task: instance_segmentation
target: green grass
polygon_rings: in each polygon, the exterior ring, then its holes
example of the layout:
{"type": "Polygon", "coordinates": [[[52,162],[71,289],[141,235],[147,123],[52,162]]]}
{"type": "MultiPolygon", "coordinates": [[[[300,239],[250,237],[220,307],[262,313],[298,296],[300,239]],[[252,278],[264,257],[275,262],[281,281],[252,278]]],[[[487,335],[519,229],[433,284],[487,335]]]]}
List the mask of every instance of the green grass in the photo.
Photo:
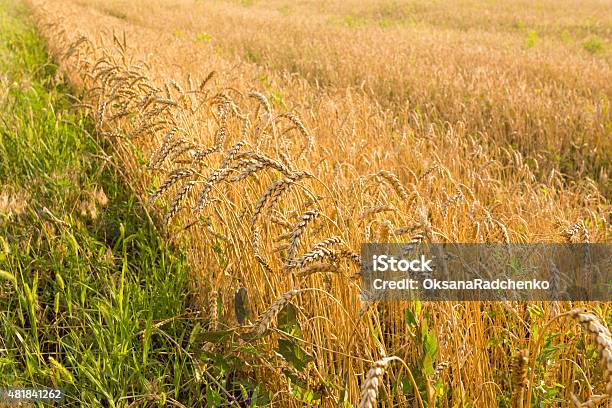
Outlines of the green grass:
{"type": "Polygon", "coordinates": [[[111,7],[109,7],[104,10],[107,14],[111,16],[122,20],[126,20],[128,17],[127,13],[117,8],[111,7]]]}
{"type": "Polygon", "coordinates": [[[604,49],[604,44],[602,40],[598,37],[596,36],[592,36],[585,40],[582,44],[584,49],[592,54],[595,54],[603,51],[604,49]]]}
{"type": "Polygon", "coordinates": [[[0,0],[0,168],[0,386],[59,387],[67,391],[62,406],[125,406],[137,400],[146,401],[148,406],[166,406],[177,400],[187,407],[204,405],[206,385],[196,383],[192,361],[195,355],[192,334],[199,327],[187,312],[190,304],[187,267],[182,256],[169,251],[137,199],[122,179],[110,156],[105,153],[111,147],[94,137],[90,120],[71,109],[72,100],[54,65],[48,59],[46,51],[23,8],[8,0],[0,0]]]}

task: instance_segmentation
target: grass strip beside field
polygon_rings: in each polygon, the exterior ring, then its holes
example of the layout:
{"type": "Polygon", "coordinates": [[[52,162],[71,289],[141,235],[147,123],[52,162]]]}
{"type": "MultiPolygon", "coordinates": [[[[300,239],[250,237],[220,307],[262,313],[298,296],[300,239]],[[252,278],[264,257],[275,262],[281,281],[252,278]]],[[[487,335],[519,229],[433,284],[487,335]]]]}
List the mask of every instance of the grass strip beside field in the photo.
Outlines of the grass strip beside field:
{"type": "Polygon", "coordinates": [[[123,406],[144,401],[177,406],[202,404],[198,385],[194,380],[189,338],[194,329],[194,320],[183,318],[189,305],[188,269],[182,256],[171,253],[157,233],[133,192],[127,187],[107,151],[111,148],[93,135],[91,121],[71,107],[75,102],[53,63],[49,61],[45,47],[28,18],[24,7],[7,0],[0,1],[0,386],[63,387],[67,395],[61,406],[123,406]]]}

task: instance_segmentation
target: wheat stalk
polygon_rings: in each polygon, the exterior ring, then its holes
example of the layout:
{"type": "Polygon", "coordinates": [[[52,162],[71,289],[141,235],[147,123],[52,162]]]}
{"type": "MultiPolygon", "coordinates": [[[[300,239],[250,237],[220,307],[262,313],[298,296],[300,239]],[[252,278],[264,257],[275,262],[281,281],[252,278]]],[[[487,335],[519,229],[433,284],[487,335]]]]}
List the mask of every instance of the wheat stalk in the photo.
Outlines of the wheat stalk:
{"type": "Polygon", "coordinates": [[[349,260],[355,264],[359,267],[362,265],[361,257],[359,254],[348,249],[342,249],[336,252],[336,256],[339,258],[345,258],[349,260]]]}
{"type": "Polygon", "coordinates": [[[317,211],[308,210],[299,219],[291,233],[290,240],[290,247],[289,245],[287,256],[289,260],[293,259],[294,257],[302,235],[308,224],[320,215],[317,211]]]}
{"type": "Polygon", "coordinates": [[[497,220],[494,220],[494,222],[501,234],[503,238],[504,243],[506,244],[510,244],[510,240],[507,228],[506,227],[503,223],[497,220]]]}
{"type": "Polygon", "coordinates": [[[177,127],[172,127],[165,135],[162,140],[160,146],[158,150],[153,152],[149,160],[149,168],[157,168],[160,161],[159,157],[167,155],[166,151],[168,147],[167,147],[169,142],[174,136],[177,131],[177,127]]]}
{"type": "Polygon", "coordinates": [[[196,181],[190,181],[185,183],[181,189],[177,193],[172,200],[170,204],[169,209],[164,218],[163,222],[166,226],[172,220],[179,210],[179,207],[181,203],[186,197],[188,193],[192,190],[196,183],[196,181]]]}
{"type": "Polygon", "coordinates": [[[342,239],[340,237],[336,236],[332,236],[314,244],[312,249],[323,248],[327,248],[334,245],[338,245],[343,243],[342,239]]]}
{"type": "Polygon", "coordinates": [[[582,222],[578,221],[567,229],[564,233],[563,235],[565,236],[568,243],[572,243],[574,238],[583,227],[582,222]]]}
{"type": "Polygon", "coordinates": [[[371,215],[377,214],[383,212],[396,212],[397,208],[392,205],[386,204],[376,206],[372,207],[368,207],[361,210],[358,217],[358,220],[362,220],[367,217],[371,215]]]}
{"type": "Polygon", "coordinates": [[[397,228],[393,231],[394,235],[399,236],[408,233],[413,232],[419,226],[418,223],[414,223],[414,224],[397,228]]]}
{"type": "Polygon", "coordinates": [[[209,176],[204,182],[204,188],[200,193],[198,197],[194,206],[194,211],[200,211],[206,207],[208,203],[208,195],[212,189],[214,185],[219,183],[227,178],[232,171],[232,169],[228,168],[221,168],[213,171],[209,176]]]}
{"type": "Polygon", "coordinates": [[[290,176],[293,172],[286,166],[278,161],[257,152],[246,152],[237,156],[236,159],[246,158],[260,163],[266,167],[270,167],[275,169],[285,175],[290,176]]]}
{"type": "Polygon", "coordinates": [[[612,338],[609,329],[592,313],[585,309],[580,308],[569,311],[569,314],[589,335],[597,347],[601,365],[604,371],[604,380],[606,383],[606,392],[612,399],[612,338]]]}
{"type": "Polygon", "coordinates": [[[432,376],[433,379],[438,379],[444,371],[448,368],[450,364],[449,361],[442,361],[436,365],[434,372],[432,376]]]}
{"type": "Polygon", "coordinates": [[[306,140],[306,143],[304,147],[301,151],[298,156],[301,157],[305,152],[309,151],[313,148],[314,144],[314,137],[310,134],[305,126],[298,116],[292,113],[284,113],[280,115],[280,117],[286,118],[290,121],[295,125],[306,140]]]}
{"type": "MultiPolygon", "coordinates": [[[[395,361],[399,361],[407,368],[408,368],[402,359],[395,356],[390,356],[374,362],[372,366],[366,374],[364,381],[361,388],[359,408],[377,408],[378,390],[382,383],[383,377],[390,362],[395,361]]],[[[413,386],[417,389],[416,383],[409,369],[408,370],[408,374],[413,386]]],[[[423,407],[423,403],[419,394],[417,392],[417,399],[420,404],[421,408],[423,407]]]]}
{"type": "Polygon", "coordinates": [[[315,263],[300,271],[294,274],[299,277],[303,277],[311,275],[316,273],[333,272],[338,272],[339,270],[338,265],[331,263],[327,263],[322,262],[318,263],[315,263]]]}
{"type": "Polygon", "coordinates": [[[211,71],[207,76],[201,83],[198,90],[203,91],[206,86],[216,73],[216,71],[211,71]]]}
{"type": "Polygon", "coordinates": [[[309,173],[303,172],[297,172],[284,179],[277,180],[270,185],[260,198],[255,206],[254,212],[251,221],[251,225],[254,226],[258,219],[264,207],[268,204],[269,208],[272,209],[274,205],[278,200],[283,192],[292,184],[301,178],[312,177],[309,173]]]}
{"type": "Polygon", "coordinates": [[[207,148],[195,150],[192,155],[192,163],[196,165],[199,161],[213,153],[214,153],[220,150],[219,146],[212,146],[207,148]]]}
{"type": "Polygon", "coordinates": [[[381,170],[375,175],[378,177],[388,182],[393,188],[398,195],[404,200],[408,200],[409,196],[405,188],[397,176],[391,172],[386,170],[381,170]]]}
{"type": "Polygon", "coordinates": [[[527,350],[521,350],[514,357],[512,368],[512,375],[514,388],[513,397],[513,406],[517,408],[523,408],[524,398],[524,392],[528,385],[528,378],[527,380],[528,371],[529,355],[527,350]]]}
{"type": "Polygon", "coordinates": [[[442,212],[445,218],[448,214],[448,208],[454,203],[459,202],[465,199],[465,197],[459,186],[456,186],[456,193],[445,201],[442,206],[442,212]]]}
{"type": "MultiPolygon", "coordinates": [[[[591,396],[588,400],[584,402],[580,402],[578,398],[574,394],[570,394],[570,401],[573,408],[595,408],[600,406],[604,402],[611,398],[607,395],[595,395],[591,396]]],[[[607,405],[610,407],[610,404],[607,405]]]]}
{"type": "Polygon", "coordinates": [[[209,322],[208,327],[210,331],[214,331],[218,330],[218,311],[217,304],[218,292],[212,289],[209,293],[208,301],[209,311],[209,322]]]}
{"type": "Polygon", "coordinates": [[[256,226],[253,227],[252,238],[251,243],[254,256],[258,262],[268,273],[272,274],[273,270],[268,263],[263,257],[260,252],[260,235],[259,228],[256,226]]]}
{"type": "Polygon", "coordinates": [[[149,205],[151,205],[167,190],[173,185],[179,181],[196,173],[195,169],[189,168],[180,168],[176,169],[169,173],[165,181],[160,185],[156,191],[151,194],[148,201],[149,205]]]}
{"type": "Polygon", "coordinates": [[[270,104],[268,100],[264,95],[259,92],[255,91],[251,91],[247,96],[255,99],[261,104],[268,115],[269,119],[272,115],[272,109],[270,104]]]}
{"type": "Polygon", "coordinates": [[[287,229],[291,229],[293,228],[293,224],[276,216],[271,216],[270,219],[270,221],[274,223],[287,229]]]}
{"type": "Polygon", "coordinates": [[[288,261],[287,265],[287,269],[296,268],[302,268],[309,264],[322,259],[328,257],[334,258],[336,252],[327,248],[320,247],[306,253],[301,257],[297,259],[293,259],[288,261]]]}
{"type": "Polygon", "coordinates": [[[230,182],[237,182],[245,179],[251,175],[269,166],[266,165],[266,164],[258,162],[254,160],[249,160],[241,159],[232,167],[233,169],[240,170],[238,174],[230,178],[230,182]]]}
{"type": "Polygon", "coordinates": [[[247,332],[248,337],[262,337],[268,330],[272,321],[278,313],[293,297],[308,289],[301,289],[295,290],[295,289],[284,293],[272,303],[272,305],[261,314],[259,316],[247,332]]]}
{"type": "Polygon", "coordinates": [[[245,141],[240,141],[232,146],[229,150],[226,156],[223,160],[220,166],[220,168],[227,168],[234,157],[237,153],[246,143],[245,141]]]}
{"type": "Polygon", "coordinates": [[[183,145],[191,145],[185,138],[180,138],[170,143],[168,143],[166,147],[162,149],[159,155],[150,165],[150,168],[154,169],[159,168],[163,164],[167,157],[171,155],[172,153],[176,151],[183,145]]]}
{"type": "Polygon", "coordinates": [[[435,164],[429,167],[418,177],[417,182],[419,182],[423,180],[433,173],[433,172],[438,171],[440,170],[440,166],[439,164],[435,164]]]}
{"type": "Polygon", "coordinates": [[[389,220],[385,219],[380,224],[377,241],[381,243],[386,243],[390,242],[390,235],[393,229],[393,225],[392,224],[389,220]]]}

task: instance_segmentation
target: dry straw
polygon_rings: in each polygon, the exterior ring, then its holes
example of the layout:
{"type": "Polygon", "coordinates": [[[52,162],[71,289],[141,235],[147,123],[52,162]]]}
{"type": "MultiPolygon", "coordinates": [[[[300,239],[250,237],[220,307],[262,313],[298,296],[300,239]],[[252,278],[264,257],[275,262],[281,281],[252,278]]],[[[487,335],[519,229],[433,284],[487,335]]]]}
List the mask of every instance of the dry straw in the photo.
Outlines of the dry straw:
{"type": "Polygon", "coordinates": [[[252,238],[251,243],[254,256],[257,261],[266,271],[268,273],[272,274],[273,271],[268,262],[265,260],[260,251],[260,242],[261,240],[259,226],[253,226],[252,238]]]}
{"type": "Polygon", "coordinates": [[[296,273],[296,276],[303,277],[318,273],[333,272],[338,272],[339,268],[337,264],[327,263],[321,262],[319,263],[315,263],[310,265],[306,268],[296,273]]]}

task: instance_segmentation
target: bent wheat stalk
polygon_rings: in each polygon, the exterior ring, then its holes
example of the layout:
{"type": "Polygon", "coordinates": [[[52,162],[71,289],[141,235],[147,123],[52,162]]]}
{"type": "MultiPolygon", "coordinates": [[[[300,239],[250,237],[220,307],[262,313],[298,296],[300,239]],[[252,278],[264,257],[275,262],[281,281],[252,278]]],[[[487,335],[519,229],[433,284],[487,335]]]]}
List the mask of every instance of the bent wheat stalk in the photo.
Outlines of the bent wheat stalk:
{"type": "Polygon", "coordinates": [[[313,148],[314,144],[314,138],[309,132],[303,123],[298,116],[292,113],[283,113],[278,117],[286,118],[290,121],[295,125],[306,140],[306,143],[298,155],[300,158],[304,153],[309,151],[313,148]]]}
{"type": "Polygon", "coordinates": [[[311,177],[313,176],[306,172],[297,172],[284,179],[277,180],[271,184],[258,201],[255,207],[253,215],[251,219],[251,225],[254,226],[266,205],[271,209],[278,200],[283,192],[292,184],[302,178],[311,177]]]}
{"type": "Polygon", "coordinates": [[[319,216],[319,213],[315,211],[309,210],[304,213],[299,219],[295,227],[291,233],[290,240],[290,245],[288,251],[287,256],[289,260],[293,259],[297,250],[301,237],[309,223],[319,216]]]}
{"type": "Polygon", "coordinates": [[[258,338],[262,336],[267,332],[272,321],[283,307],[296,295],[309,289],[293,289],[283,294],[267,309],[259,316],[255,322],[249,329],[246,336],[258,338]]]}
{"type": "Polygon", "coordinates": [[[273,271],[268,262],[262,257],[260,250],[260,232],[258,226],[254,226],[252,234],[252,241],[251,241],[253,253],[255,258],[266,271],[268,273],[272,274],[273,271]]]}
{"type": "MultiPolygon", "coordinates": [[[[416,382],[409,368],[401,358],[394,356],[390,356],[374,362],[367,374],[361,388],[359,408],[377,408],[378,390],[382,383],[383,377],[390,362],[395,361],[400,361],[407,370],[414,389],[418,389],[416,382]]],[[[424,407],[420,394],[417,392],[416,394],[420,407],[424,407]]]]}
{"type": "Polygon", "coordinates": [[[518,408],[523,408],[524,400],[524,394],[525,390],[528,385],[528,381],[527,377],[528,373],[528,367],[529,359],[527,350],[521,350],[515,355],[512,368],[514,390],[513,395],[513,407],[518,408]]]}
{"type": "Polygon", "coordinates": [[[166,191],[176,183],[181,180],[192,175],[197,171],[191,168],[180,168],[176,169],[169,173],[166,179],[155,192],[150,195],[148,202],[151,205],[166,191]]]}
{"type": "Polygon", "coordinates": [[[391,172],[386,170],[380,170],[375,176],[380,178],[388,182],[402,199],[403,200],[408,200],[409,196],[405,188],[397,176],[391,172]]]}
{"type": "Polygon", "coordinates": [[[169,209],[165,216],[163,221],[164,225],[168,225],[172,219],[177,213],[180,209],[180,205],[190,191],[192,190],[196,183],[196,181],[190,181],[185,183],[181,189],[177,193],[172,200],[170,204],[169,209]]]}
{"type": "MultiPolygon", "coordinates": [[[[604,381],[606,381],[606,394],[612,400],[612,337],[609,330],[600,320],[595,314],[584,308],[576,308],[564,313],[559,314],[550,319],[542,328],[534,346],[534,353],[538,352],[548,328],[558,319],[562,317],[570,317],[576,321],[590,336],[592,340],[596,345],[598,350],[601,365],[604,370],[604,381]]],[[[530,367],[530,374],[529,383],[533,383],[536,357],[532,355],[530,367]]],[[[532,387],[528,387],[528,392],[526,398],[528,408],[530,407],[532,387]]]]}

